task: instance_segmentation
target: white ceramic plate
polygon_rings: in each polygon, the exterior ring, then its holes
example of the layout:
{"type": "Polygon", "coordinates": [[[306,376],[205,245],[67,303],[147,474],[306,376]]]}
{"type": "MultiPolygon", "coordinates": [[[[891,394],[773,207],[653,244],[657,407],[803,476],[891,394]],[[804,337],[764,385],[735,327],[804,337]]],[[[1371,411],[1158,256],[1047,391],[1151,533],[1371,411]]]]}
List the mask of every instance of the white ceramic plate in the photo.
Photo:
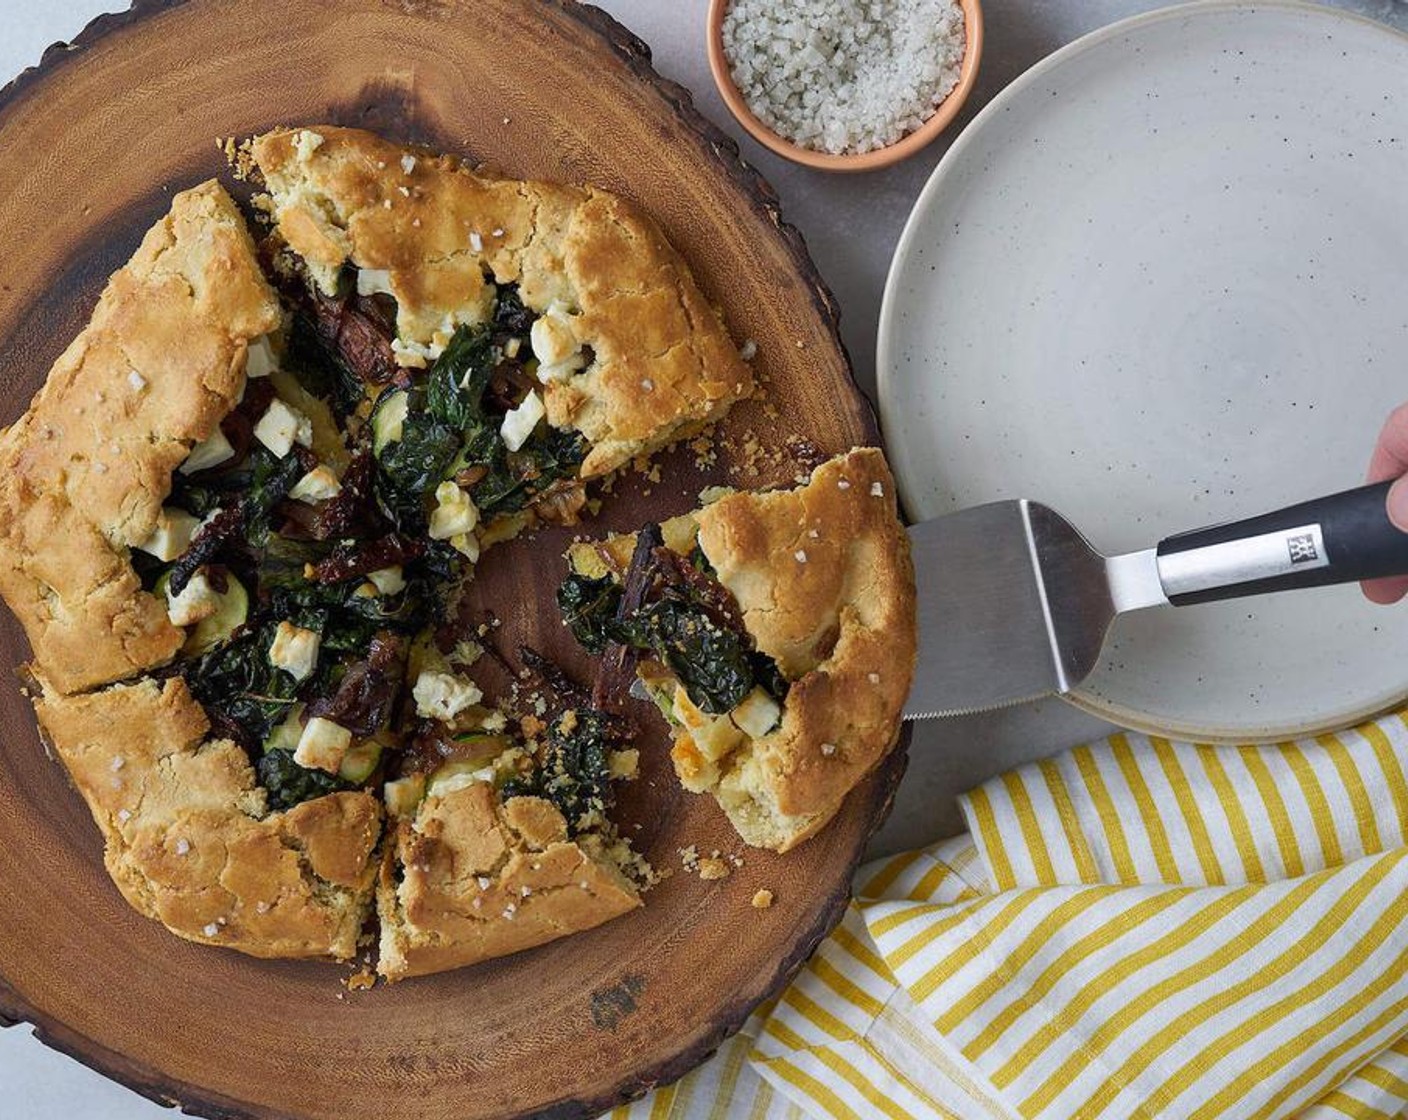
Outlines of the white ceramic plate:
{"type": "MultiPolygon", "coordinates": [[[[882,418],[908,510],[918,520],[997,498],[1032,496],[1065,513],[1106,552],[1150,546],[1162,536],[1359,484],[1381,419],[1408,394],[1408,36],[1335,10],[1292,3],[1206,3],[1167,9],[1111,26],[1066,47],[1026,73],[985,108],[943,157],[903,232],[887,284],[877,340],[882,418]]],[[[1149,612],[1119,620],[1101,665],[1074,699],[1111,721],[1191,738],[1270,739],[1338,727],[1383,710],[1408,695],[1408,616],[1367,604],[1354,586],[1149,612]]]]}

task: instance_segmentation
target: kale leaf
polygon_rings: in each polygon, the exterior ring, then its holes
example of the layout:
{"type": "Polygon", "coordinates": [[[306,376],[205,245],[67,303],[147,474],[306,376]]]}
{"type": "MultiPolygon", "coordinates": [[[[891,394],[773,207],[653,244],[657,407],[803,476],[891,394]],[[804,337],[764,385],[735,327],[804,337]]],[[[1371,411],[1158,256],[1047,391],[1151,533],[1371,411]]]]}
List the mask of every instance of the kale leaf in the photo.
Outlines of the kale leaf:
{"type": "Polygon", "coordinates": [[[621,586],[609,575],[596,579],[573,573],[557,589],[557,600],[564,622],[584,649],[593,654],[601,654],[611,639],[610,628],[615,618],[623,593],[621,586]]]}
{"type": "Polygon", "coordinates": [[[612,626],[625,643],[637,649],[650,651],[670,668],[684,686],[692,701],[703,711],[715,714],[727,713],[743,701],[756,683],[748,645],[743,635],[716,623],[703,608],[683,599],[670,596],[647,605],[631,617],[612,626]]]}
{"type": "Polygon", "coordinates": [[[306,801],[341,791],[355,789],[355,785],[325,771],[303,767],[294,760],[292,752],[284,749],[274,749],[263,754],[256,766],[259,781],[268,792],[268,803],[271,810],[285,810],[306,801]]]}
{"type": "Polygon", "coordinates": [[[256,547],[261,547],[267,542],[273,513],[278,504],[283,501],[308,468],[300,455],[292,451],[282,458],[278,458],[265,448],[260,447],[251,452],[251,476],[249,488],[244,499],[244,539],[256,547]]]}
{"type": "Polygon", "coordinates": [[[564,713],[549,726],[545,753],[538,768],[525,777],[512,779],[504,785],[503,797],[536,796],[549,800],[561,811],[571,832],[592,826],[611,804],[610,752],[612,748],[613,720],[606,714],[592,709],[578,708],[564,713]]]}
{"type": "Polygon", "coordinates": [[[411,404],[402,428],[401,438],[386,444],[378,458],[378,465],[393,494],[393,507],[403,515],[420,503],[420,499],[434,491],[460,450],[461,435],[424,408],[424,395],[413,391],[411,404]]]}
{"type": "Polygon", "coordinates": [[[293,702],[298,685],[291,675],[272,666],[268,659],[268,651],[273,638],[273,623],[236,634],[230,641],[182,665],[180,671],[195,698],[204,706],[218,732],[234,739],[251,752],[258,750],[275,725],[283,720],[293,702]]]}
{"type": "Polygon", "coordinates": [[[322,564],[336,549],[322,542],[297,541],[272,534],[259,570],[259,585],[267,597],[269,615],[320,632],[323,651],[363,653],[377,631],[388,629],[407,634],[418,630],[432,618],[438,599],[429,579],[429,567],[424,563],[409,564],[403,571],[407,586],[395,595],[365,595],[358,593],[364,582],[360,575],[338,582],[320,582],[306,578],[305,566],[322,564]]]}
{"type": "Polygon", "coordinates": [[[586,441],[579,432],[548,428],[533,436],[518,453],[509,453],[495,430],[489,430],[490,440],[471,443],[466,455],[474,463],[488,468],[483,477],[470,488],[471,495],[482,514],[489,516],[522,510],[556,482],[575,475],[587,452],[586,441]]]}
{"type": "Polygon", "coordinates": [[[431,414],[450,428],[464,431],[484,422],[483,397],[494,369],[495,359],[489,331],[483,328],[460,327],[428,373],[426,406],[431,414]]]}
{"type": "Polygon", "coordinates": [[[514,283],[499,286],[494,313],[494,324],[495,334],[506,338],[516,336],[526,340],[529,336],[532,324],[538,316],[523,304],[518,286],[514,283]]]}

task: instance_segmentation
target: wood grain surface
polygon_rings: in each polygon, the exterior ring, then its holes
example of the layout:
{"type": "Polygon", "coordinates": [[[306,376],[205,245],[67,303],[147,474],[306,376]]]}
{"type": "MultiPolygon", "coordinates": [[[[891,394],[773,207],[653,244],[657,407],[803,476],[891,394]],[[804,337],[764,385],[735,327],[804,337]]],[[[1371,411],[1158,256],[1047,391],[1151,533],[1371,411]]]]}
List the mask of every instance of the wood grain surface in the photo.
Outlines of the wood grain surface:
{"type": "MultiPolygon", "coordinates": [[[[224,170],[215,138],[322,120],[362,126],[478,159],[512,175],[597,183],[642,203],[689,260],[739,340],[756,339],[769,398],[742,406],[728,422],[715,467],[701,471],[688,449],[662,458],[659,480],[625,478],[590,529],[626,528],[687,509],[712,482],[754,486],[790,479],[810,456],[877,440],[872,411],[853,383],[831,300],[795,231],[780,221],[774,196],[727,139],[694,112],[687,92],[654,74],[646,47],[600,11],[559,0],[327,0],[138,2],[130,12],[100,19],[0,93],[0,242],[8,247],[0,288],[0,423],[13,420],[87,316],[103,284],[179,189],[224,170]]],[[[208,1117],[478,1118],[529,1115],[585,1117],[691,1069],[791,975],[842,913],[853,867],[888,807],[904,764],[903,743],[822,835],[785,857],[744,849],[710,800],[681,793],[669,771],[663,727],[644,711],[644,777],[625,792],[618,819],[658,868],[673,870],[640,911],[589,933],[478,968],[356,993],[343,990],[346,968],[262,961],[181,942],[128,908],[104,873],[97,831],[59,766],[45,756],[17,680],[5,676],[0,704],[0,1022],[31,1021],[44,1041],[153,1098],[208,1117]],[[745,864],[722,882],[704,882],[680,868],[679,847],[738,854],[745,864]],[[749,900],[763,886],[776,895],[771,910],[753,910],[749,900]]],[[[582,668],[558,624],[551,600],[569,533],[558,529],[496,549],[483,566],[473,602],[503,617],[505,647],[526,639],[582,668]]],[[[9,616],[0,625],[0,664],[19,664],[28,650],[9,616]]]]}

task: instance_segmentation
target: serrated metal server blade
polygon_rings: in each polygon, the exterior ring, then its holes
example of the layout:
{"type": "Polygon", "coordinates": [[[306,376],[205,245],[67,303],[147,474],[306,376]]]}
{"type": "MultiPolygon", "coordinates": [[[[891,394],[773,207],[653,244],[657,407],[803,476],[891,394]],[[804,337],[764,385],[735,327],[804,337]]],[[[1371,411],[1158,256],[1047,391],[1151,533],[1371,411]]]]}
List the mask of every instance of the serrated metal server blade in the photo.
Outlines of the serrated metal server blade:
{"type": "Polygon", "coordinates": [[[1162,598],[1152,551],[1107,560],[1094,550],[1071,524],[1044,505],[1026,500],[1011,500],[972,508],[912,527],[909,531],[918,584],[919,657],[914,684],[903,713],[907,719],[978,712],[1024,702],[1072,688],[1094,668],[1108,626],[1118,610],[1162,598]]]}

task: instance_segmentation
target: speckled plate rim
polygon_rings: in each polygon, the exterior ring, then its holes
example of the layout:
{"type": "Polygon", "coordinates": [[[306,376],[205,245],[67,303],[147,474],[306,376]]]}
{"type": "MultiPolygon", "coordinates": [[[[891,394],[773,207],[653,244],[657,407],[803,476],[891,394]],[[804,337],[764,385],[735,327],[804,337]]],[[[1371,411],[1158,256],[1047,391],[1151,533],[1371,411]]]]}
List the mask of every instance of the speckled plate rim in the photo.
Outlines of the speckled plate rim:
{"type": "MultiPolygon", "coordinates": [[[[945,152],[916,199],[897,242],[886,278],[877,328],[876,357],[879,414],[902,503],[909,506],[914,468],[910,465],[904,441],[887,437],[895,429],[894,362],[897,292],[926,211],[933,205],[969,149],[976,144],[986,125],[1001,114],[1028,89],[1041,83],[1047,75],[1073,58],[1105,46],[1108,42],[1155,24],[1210,14],[1263,10],[1295,12],[1371,27],[1390,36],[1408,38],[1400,30],[1367,16],[1307,0],[1193,0],[1128,17],[1094,30],[1063,46],[1031,66],[996,94],[974,117],[945,152]]],[[[1064,701],[1096,717],[1135,731],[1204,743],[1225,744],[1305,738],[1338,731],[1380,718],[1408,705],[1407,680],[1400,690],[1311,721],[1281,724],[1269,723],[1251,733],[1211,723],[1172,723],[1151,719],[1148,713],[1117,703],[1080,687],[1060,696],[1064,701]]]]}

